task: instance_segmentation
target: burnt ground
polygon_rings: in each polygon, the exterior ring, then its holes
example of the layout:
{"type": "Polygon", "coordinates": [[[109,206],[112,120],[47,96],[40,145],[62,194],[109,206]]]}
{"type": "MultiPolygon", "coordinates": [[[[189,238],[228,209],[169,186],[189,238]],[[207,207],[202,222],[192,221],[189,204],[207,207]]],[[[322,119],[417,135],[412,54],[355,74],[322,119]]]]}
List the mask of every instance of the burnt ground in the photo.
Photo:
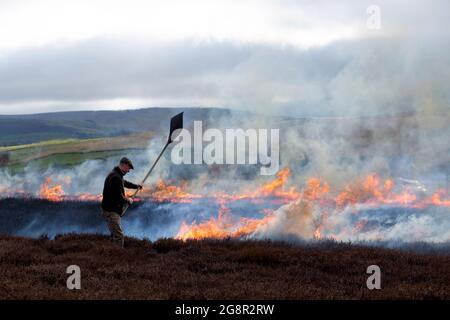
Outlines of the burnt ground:
{"type": "Polygon", "coordinates": [[[398,250],[359,246],[332,242],[323,242],[311,245],[290,245],[282,243],[258,241],[216,240],[189,241],[185,242],[171,239],[162,239],[155,242],[127,238],[125,250],[113,245],[106,236],[70,234],[56,237],[53,241],[47,238],[34,239],[0,235],[0,299],[7,299],[450,299],[450,256],[439,254],[421,254],[398,250]],[[368,290],[366,286],[366,267],[374,264],[379,265],[382,271],[381,290],[368,290]],[[67,290],[66,285],[66,267],[76,264],[81,268],[81,290],[67,290]]]}

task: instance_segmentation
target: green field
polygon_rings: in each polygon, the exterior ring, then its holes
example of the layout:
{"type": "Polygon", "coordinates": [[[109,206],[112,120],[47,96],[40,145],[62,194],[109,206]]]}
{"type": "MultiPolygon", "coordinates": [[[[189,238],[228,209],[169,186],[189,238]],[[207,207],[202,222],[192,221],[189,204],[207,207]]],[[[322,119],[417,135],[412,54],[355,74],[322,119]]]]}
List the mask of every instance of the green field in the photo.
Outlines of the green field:
{"type": "Polygon", "coordinates": [[[6,168],[13,174],[22,172],[25,167],[30,164],[34,166],[38,169],[45,169],[50,166],[67,167],[79,164],[87,160],[98,159],[106,159],[110,157],[119,156],[123,154],[125,150],[141,150],[146,148],[153,134],[149,131],[144,133],[108,138],[78,139],[49,140],[36,143],[3,147],[0,147],[0,167],[6,168]]]}
{"type": "Polygon", "coordinates": [[[82,153],[69,153],[57,154],[46,157],[41,158],[27,162],[28,163],[20,162],[15,163],[5,166],[10,172],[12,174],[22,173],[27,165],[31,165],[39,170],[44,170],[50,166],[63,167],[69,167],[80,164],[87,160],[93,160],[97,159],[106,160],[107,158],[116,156],[118,157],[122,155],[125,150],[113,150],[109,151],[98,151],[82,153]]]}

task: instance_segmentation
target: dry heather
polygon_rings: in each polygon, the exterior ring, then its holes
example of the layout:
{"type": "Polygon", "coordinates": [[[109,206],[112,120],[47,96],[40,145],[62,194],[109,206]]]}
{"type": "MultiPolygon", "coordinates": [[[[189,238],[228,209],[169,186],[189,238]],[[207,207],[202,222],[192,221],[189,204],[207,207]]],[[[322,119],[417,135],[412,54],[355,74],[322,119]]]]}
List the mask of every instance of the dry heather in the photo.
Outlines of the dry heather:
{"type": "Polygon", "coordinates": [[[110,243],[107,237],[98,235],[64,235],[52,240],[46,238],[34,239],[0,236],[0,299],[7,299],[385,299],[450,299],[450,255],[423,255],[394,250],[355,246],[330,242],[326,242],[313,245],[292,245],[260,241],[210,240],[184,242],[171,239],[164,239],[153,242],[127,238],[126,249],[119,248],[110,243]],[[382,289],[370,291],[366,287],[366,267],[373,264],[380,265],[382,272],[382,289]],[[81,266],[81,290],[67,290],[66,285],[66,267],[73,264],[81,266]]]}

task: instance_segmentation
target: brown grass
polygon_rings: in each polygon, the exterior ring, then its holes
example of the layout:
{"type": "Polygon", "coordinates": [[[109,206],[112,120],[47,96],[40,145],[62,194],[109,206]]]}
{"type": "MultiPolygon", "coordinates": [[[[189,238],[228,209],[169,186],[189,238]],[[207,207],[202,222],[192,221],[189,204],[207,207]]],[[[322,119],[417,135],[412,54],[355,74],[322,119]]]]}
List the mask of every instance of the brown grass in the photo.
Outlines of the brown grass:
{"type": "Polygon", "coordinates": [[[162,239],[155,242],[127,238],[125,250],[110,243],[107,237],[98,235],[64,235],[52,240],[46,238],[34,239],[0,236],[0,299],[7,299],[386,299],[450,299],[450,255],[423,255],[394,250],[354,246],[332,242],[306,246],[256,241],[216,240],[190,241],[184,242],[171,239],[162,239]],[[382,272],[382,289],[370,291],[366,287],[366,267],[372,264],[380,265],[382,272]],[[66,267],[72,263],[81,267],[81,290],[70,291],[66,287],[66,267]]]}

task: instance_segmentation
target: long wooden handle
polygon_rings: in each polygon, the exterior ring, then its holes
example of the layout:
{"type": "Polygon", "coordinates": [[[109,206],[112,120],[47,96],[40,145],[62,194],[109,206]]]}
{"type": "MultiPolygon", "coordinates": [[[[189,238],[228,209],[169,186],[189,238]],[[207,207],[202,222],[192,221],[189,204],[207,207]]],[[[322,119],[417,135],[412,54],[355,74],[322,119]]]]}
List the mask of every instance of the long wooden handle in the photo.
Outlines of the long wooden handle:
{"type": "MultiPolygon", "coordinates": [[[[166,149],[170,143],[169,141],[168,141],[160,153],[150,169],[147,173],[143,180],[142,179],[142,183],[143,185],[155,167],[157,163],[166,149]]],[[[136,196],[140,189],[139,188],[135,190],[131,197],[133,200],[135,196],[136,196]]],[[[127,210],[129,206],[129,204],[126,204],[123,209],[122,216],[124,215],[127,210]]]]}
{"type": "MultiPolygon", "coordinates": [[[[144,184],[147,179],[153,170],[157,163],[168,146],[169,144],[169,142],[168,141],[157,158],[150,169],[147,173],[143,180],[142,180],[141,184],[144,184]]],[[[140,189],[139,188],[133,193],[132,198],[134,198],[136,196],[140,189]]]]}

